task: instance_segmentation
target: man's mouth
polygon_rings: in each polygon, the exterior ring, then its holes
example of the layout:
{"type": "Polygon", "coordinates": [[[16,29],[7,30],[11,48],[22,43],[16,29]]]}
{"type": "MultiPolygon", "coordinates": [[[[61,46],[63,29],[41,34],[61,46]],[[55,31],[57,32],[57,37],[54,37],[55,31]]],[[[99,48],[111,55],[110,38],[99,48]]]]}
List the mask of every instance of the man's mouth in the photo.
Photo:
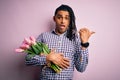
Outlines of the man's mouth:
{"type": "Polygon", "coordinates": [[[65,25],[60,25],[59,27],[61,28],[65,28],[65,25]]]}

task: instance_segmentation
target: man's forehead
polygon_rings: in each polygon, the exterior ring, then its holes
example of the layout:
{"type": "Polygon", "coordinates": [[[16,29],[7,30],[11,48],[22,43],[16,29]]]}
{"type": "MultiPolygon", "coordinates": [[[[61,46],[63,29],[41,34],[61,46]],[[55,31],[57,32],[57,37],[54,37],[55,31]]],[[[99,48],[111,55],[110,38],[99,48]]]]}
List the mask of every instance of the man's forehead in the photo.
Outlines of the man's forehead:
{"type": "Polygon", "coordinates": [[[69,16],[69,12],[67,11],[61,10],[57,12],[57,15],[63,16],[61,15],[69,16]]]}

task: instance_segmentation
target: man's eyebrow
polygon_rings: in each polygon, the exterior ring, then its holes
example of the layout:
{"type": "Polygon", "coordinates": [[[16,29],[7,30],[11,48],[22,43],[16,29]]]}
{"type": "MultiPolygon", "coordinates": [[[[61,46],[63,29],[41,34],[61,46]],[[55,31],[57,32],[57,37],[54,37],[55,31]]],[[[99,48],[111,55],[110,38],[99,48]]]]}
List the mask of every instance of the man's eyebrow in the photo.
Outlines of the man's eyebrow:
{"type": "Polygon", "coordinates": [[[58,16],[62,16],[59,14],[55,15],[58,16]]]}
{"type": "Polygon", "coordinates": [[[68,17],[70,17],[70,15],[65,15],[68,17]]]}
{"type": "Polygon", "coordinates": [[[57,14],[56,16],[63,16],[61,14],[57,14]]]}
{"type": "MultiPolygon", "coordinates": [[[[57,14],[57,16],[63,16],[61,14],[57,14]]],[[[65,15],[67,17],[71,17],[69,15],[65,15]]]]}

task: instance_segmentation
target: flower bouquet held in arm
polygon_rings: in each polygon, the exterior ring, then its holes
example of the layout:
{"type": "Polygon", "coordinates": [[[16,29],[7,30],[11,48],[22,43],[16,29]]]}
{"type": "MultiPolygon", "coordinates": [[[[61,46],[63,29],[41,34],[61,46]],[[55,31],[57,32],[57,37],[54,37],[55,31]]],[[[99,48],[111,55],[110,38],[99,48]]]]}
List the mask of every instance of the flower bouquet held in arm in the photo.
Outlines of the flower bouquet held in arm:
{"type": "MultiPolygon", "coordinates": [[[[19,48],[15,49],[16,52],[24,52],[28,54],[29,54],[29,58],[31,58],[35,56],[36,55],[46,55],[50,53],[50,50],[46,44],[41,42],[37,42],[35,38],[31,36],[29,38],[25,38],[23,42],[19,48]]],[[[49,65],[49,67],[53,69],[56,73],[60,73],[61,69],[59,66],[51,62],[49,65]]]]}

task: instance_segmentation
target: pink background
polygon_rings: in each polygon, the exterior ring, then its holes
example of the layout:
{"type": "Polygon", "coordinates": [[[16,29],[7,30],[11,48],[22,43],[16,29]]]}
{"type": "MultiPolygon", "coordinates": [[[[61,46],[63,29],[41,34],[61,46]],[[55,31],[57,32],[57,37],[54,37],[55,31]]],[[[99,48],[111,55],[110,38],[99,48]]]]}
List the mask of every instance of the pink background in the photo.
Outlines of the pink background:
{"type": "Polygon", "coordinates": [[[54,23],[52,19],[55,9],[62,4],[66,4],[70,5],[73,9],[75,13],[76,17],[76,24],[78,29],[87,26],[87,28],[96,32],[90,39],[89,56],[89,64],[85,72],[84,73],[80,73],[76,71],[74,73],[74,80],[120,80],[120,64],[119,60],[120,54],[120,46],[119,48],[120,42],[120,30],[119,32],[120,26],[120,0],[0,0],[0,52],[0,80],[39,80],[39,67],[37,66],[26,66],[24,62],[24,58],[25,54],[21,53],[15,53],[13,50],[19,46],[24,38],[32,35],[36,37],[42,32],[44,32],[50,30],[53,25],[54,27],[54,23]]]}

